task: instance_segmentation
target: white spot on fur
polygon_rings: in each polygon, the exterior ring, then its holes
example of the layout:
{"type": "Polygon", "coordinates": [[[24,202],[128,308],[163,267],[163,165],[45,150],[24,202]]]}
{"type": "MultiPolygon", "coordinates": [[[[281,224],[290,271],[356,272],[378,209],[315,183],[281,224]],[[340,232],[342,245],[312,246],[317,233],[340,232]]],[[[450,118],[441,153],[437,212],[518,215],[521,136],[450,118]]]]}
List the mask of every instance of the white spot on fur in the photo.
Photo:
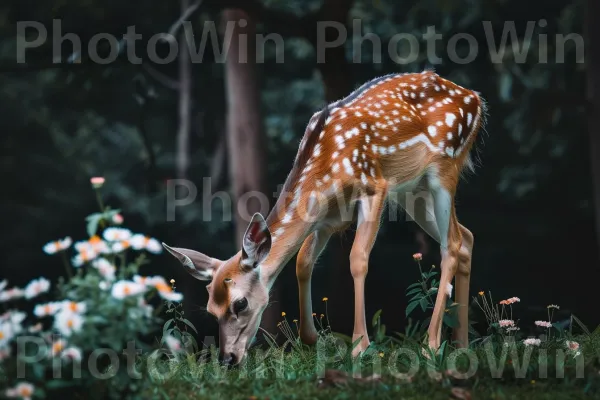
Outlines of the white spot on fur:
{"type": "Polygon", "coordinates": [[[468,113],[467,116],[467,126],[470,127],[472,122],[473,117],[471,113],[468,113]]]}
{"type": "Polygon", "coordinates": [[[364,185],[367,185],[368,181],[367,182],[367,178],[363,171],[361,174],[361,180],[364,185]]]}
{"type": "Polygon", "coordinates": [[[344,158],[343,160],[343,164],[345,168],[345,172],[349,175],[353,175],[354,173],[354,171],[348,158],[344,158]]]}
{"type": "Polygon", "coordinates": [[[290,222],[291,222],[292,215],[291,211],[288,211],[282,220],[282,223],[286,224],[290,222]]]}
{"type": "Polygon", "coordinates": [[[321,149],[321,144],[317,144],[314,149],[313,155],[316,157],[318,157],[320,155],[321,149]]]}
{"type": "Polygon", "coordinates": [[[428,132],[432,137],[436,136],[437,132],[437,128],[433,125],[432,125],[428,127],[428,132]]]}
{"type": "Polygon", "coordinates": [[[451,113],[446,113],[446,117],[445,121],[448,127],[452,127],[456,118],[455,114],[451,113]]]}

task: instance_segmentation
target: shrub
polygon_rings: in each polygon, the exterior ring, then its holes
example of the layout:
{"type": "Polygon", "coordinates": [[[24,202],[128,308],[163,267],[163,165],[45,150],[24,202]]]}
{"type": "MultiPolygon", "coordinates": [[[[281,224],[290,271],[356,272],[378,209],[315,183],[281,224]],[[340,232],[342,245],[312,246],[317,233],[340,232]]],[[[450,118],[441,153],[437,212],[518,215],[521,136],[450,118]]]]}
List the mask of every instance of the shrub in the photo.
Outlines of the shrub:
{"type": "Polygon", "coordinates": [[[100,211],[87,217],[87,232],[90,238],[75,243],[68,237],[47,243],[42,249],[48,254],[63,257],[66,278],[60,278],[55,288],[44,276],[33,280],[24,288],[9,287],[6,281],[0,282],[0,302],[6,311],[0,318],[0,385],[5,396],[22,398],[41,397],[76,388],[86,391],[86,397],[121,398],[127,393],[134,393],[138,384],[128,358],[152,348],[152,334],[160,331],[162,320],[159,316],[162,307],[161,300],[167,300],[169,305],[183,299],[162,276],[143,276],[139,274],[140,268],[149,262],[148,255],[162,253],[162,246],[156,239],[134,233],[122,226],[123,218],[119,212],[104,206],[100,192],[103,182],[103,178],[92,178],[92,185],[97,195],[100,211]],[[30,301],[35,303],[31,315],[17,309],[16,304],[30,301]],[[68,252],[73,250],[74,254],[69,258],[68,252]],[[126,347],[131,354],[124,354],[126,347]],[[132,341],[135,347],[129,351],[132,341]]]}

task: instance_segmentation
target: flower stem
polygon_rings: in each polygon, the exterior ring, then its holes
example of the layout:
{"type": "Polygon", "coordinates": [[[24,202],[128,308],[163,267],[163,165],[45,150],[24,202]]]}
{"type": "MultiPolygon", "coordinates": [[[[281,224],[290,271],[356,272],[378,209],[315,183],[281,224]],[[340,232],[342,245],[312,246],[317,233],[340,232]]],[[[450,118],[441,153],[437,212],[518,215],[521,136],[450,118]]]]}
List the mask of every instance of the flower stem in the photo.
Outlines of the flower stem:
{"type": "MultiPolygon", "coordinates": [[[[96,199],[99,206],[101,212],[104,213],[105,211],[105,206],[103,202],[102,198],[100,194],[100,189],[95,189],[96,199]]],[[[104,222],[105,222],[103,218],[101,218],[99,222],[100,229],[104,227],[104,222]]]]}
{"type": "Polygon", "coordinates": [[[70,266],[67,259],[65,251],[61,251],[61,258],[63,262],[65,269],[66,272],[69,279],[70,281],[72,278],[72,274],[70,266]]]}

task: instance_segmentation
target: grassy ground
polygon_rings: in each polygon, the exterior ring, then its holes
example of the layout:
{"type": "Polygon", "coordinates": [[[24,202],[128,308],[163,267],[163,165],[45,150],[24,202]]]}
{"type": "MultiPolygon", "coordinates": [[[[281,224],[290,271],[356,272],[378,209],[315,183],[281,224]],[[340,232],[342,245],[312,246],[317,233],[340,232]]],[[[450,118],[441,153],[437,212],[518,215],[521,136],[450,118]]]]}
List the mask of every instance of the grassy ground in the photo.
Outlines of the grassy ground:
{"type": "Polygon", "coordinates": [[[419,343],[407,338],[402,339],[382,338],[378,344],[373,344],[360,360],[352,360],[349,345],[330,333],[323,333],[317,346],[310,348],[301,344],[297,338],[292,338],[284,347],[273,344],[266,351],[254,350],[241,367],[228,370],[218,365],[215,350],[203,352],[199,363],[194,356],[154,362],[154,376],[145,390],[144,398],[195,399],[447,399],[571,399],[600,398],[600,331],[572,338],[580,343],[581,354],[577,357],[565,350],[565,338],[542,342],[540,346],[524,346],[521,340],[504,344],[499,337],[489,337],[474,343],[467,353],[460,355],[451,345],[445,345],[437,356],[424,357],[419,343]],[[459,376],[460,371],[469,376],[459,376]],[[472,361],[469,367],[468,355],[472,361]]]}

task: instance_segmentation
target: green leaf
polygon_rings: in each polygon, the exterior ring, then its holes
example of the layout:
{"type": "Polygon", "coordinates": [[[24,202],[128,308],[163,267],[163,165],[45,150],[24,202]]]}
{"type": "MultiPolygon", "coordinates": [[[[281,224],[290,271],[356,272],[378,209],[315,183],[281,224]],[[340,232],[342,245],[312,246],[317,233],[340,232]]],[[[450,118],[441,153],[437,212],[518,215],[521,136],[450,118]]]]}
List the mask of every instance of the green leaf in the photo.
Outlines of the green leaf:
{"type": "Polygon", "coordinates": [[[580,327],[586,335],[590,336],[591,334],[591,332],[589,330],[581,320],[574,315],[572,313],[572,318],[580,327]]]}
{"type": "Polygon", "coordinates": [[[448,327],[453,328],[457,326],[458,326],[458,319],[454,316],[447,313],[444,313],[443,321],[448,327]]]}
{"type": "Polygon", "coordinates": [[[414,301],[410,303],[409,303],[406,309],[405,315],[408,316],[410,315],[419,304],[419,302],[418,301],[414,301]]]}
{"type": "Polygon", "coordinates": [[[338,332],[332,332],[332,335],[342,340],[346,343],[352,344],[352,339],[351,337],[338,332]]]}
{"type": "Polygon", "coordinates": [[[421,299],[419,303],[423,311],[426,311],[428,303],[429,303],[427,298],[425,297],[421,299]]]}
{"type": "Polygon", "coordinates": [[[183,324],[184,323],[188,326],[197,334],[198,334],[198,332],[191,322],[190,321],[186,319],[182,319],[183,324]]]}
{"type": "Polygon", "coordinates": [[[374,315],[372,319],[372,325],[374,328],[377,324],[379,319],[382,312],[382,311],[380,308],[374,315]]]}
{"type": "Polygon", "coordinates": [[[420,293],[422,290],[420,286],[419,288],[415,288],[408,292],[406,294],[407,297],[412,295],[416,293],[420,293]]]}
{"type": "Polygon", "coordinates": [[[414,283],[408,286],[406,290],[408,290],[415,287],[421,287],[421,283],[419,282],[415,282],[417,283],[414,283]]]}
{"type": "Polygon", "coordinates": [[[351,351],[355,349],[358,344],[359,344],[363,337],[362,336],[358,338],[353,342],[352,343],[350,351],[351,349],[351,351]]]}
{"type": "Polygon", "coordinates": [[[49,389],[57,389],[69,387],[74,386],[74,382],[65,380],[58,379],[54,379],[46,382],[45,386],[49,389]]]}
{"type": "Polygon", "coordinates": [[[417,301],[424,297],[424,294],[420,292],[416,294],[410,299],[409,298],[409,302],[416,301],[417,301]]]}
{"type": "Polygon", "coordinates": [[[88,217],[88,222],[86,228],[87,232],[90,238],[96,234],[98,225],[100,220],[101,220],[101,216],[95,215],[93,215],[88,217]]]}

